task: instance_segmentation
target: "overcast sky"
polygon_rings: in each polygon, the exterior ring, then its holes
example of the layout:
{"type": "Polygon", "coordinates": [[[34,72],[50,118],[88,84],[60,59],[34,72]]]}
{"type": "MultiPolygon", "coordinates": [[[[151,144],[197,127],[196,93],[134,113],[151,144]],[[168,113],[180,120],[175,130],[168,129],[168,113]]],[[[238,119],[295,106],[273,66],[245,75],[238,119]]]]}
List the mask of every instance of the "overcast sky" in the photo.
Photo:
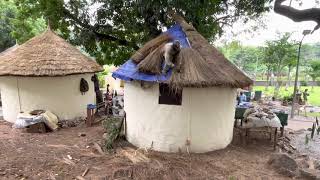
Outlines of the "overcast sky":
{"type": "MultiPolygon", "coordinates": [[[[277,32],[283,33],[286,32],[293,32],[292,39],[299,41],[302,37],[302,30],[307,29],[313,30],[316,24],[316,23],[311,21],[307,22],[295,22],[285,17],[275,13],[272,9],[271,11],[263,16],[264,21],[266,26],[265,28],[261,28],[253,33],[248,33],[242,32],[246,29],[250,28],[250,26],[256,22],[251,22],[246,24],[238,23],[234,24],[232,28],[227,28],[226,32],[216,43],[226,42],[225,41],[229,42],[233,40],[238,40],[244,45],[262,45],[267,40],[274,40],[277,36],[277,32]]],[[[320,8],[320,6],[315,3],[314,0],[304,0],[302,6],[299,6],[297,2],[293,1],[292,6],[296,8],[301,9],[316,7],[320,8]]],[[[320,42],[320,28],[312,34],[305,37],[304,43],[313,43],[320,42]]]]}

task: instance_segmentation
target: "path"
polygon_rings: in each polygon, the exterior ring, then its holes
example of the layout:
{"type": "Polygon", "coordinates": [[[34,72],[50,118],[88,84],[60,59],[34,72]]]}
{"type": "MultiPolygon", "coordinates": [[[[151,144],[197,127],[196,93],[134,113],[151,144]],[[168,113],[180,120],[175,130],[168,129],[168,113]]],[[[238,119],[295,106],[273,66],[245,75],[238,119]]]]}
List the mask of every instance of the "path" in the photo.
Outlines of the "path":
{"type": "Polygon", "coordinates": [[[288,122],[288,126],[285,127],[293,130],[307,129],[312,127],[313,122],[315,122],[315,119],[312,117],[296,116],[295,115],[294,119],[289,119],[288,122]]]}

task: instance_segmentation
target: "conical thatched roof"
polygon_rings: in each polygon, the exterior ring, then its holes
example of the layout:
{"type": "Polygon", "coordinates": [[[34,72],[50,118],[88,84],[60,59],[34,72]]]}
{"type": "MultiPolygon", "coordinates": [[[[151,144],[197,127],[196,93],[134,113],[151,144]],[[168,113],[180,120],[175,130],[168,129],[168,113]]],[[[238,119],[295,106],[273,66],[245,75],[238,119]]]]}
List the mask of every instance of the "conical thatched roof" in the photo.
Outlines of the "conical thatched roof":
{"type": "Polygon", "coordinates": [[[5,76],[9,75],[18,76],[62,76],[74,74],[90,73],[102,71],[104,69],[93,60],[84,55],[76,48],[57,35],[49,29],[47,31],[31,39],[25,43],[17,47],[14,50],[5,52],[0,55],[0,76],[5,76]]]}
{"type": "MultiPolygon", "coordinates": [[[[254,83],[245,73],[240,70],[233,64],[225,58],[223,54],[218,51],[214,46],[210,45],[208,41],[180,16],[174,16],[176,23],[180,25],[187,38],[189,44],[187,48],[182,48],[176,59],[176,67],[180,68],[174,68],[171,76],[167,83],[173,87],[177,88],[182,87],[203,87],[216,86],[241,87],[245,87],[254,83]]],[[[152,40],[134,54],[131,58],[134,62],[138,64],[138,68],[140,72],[155,74],[161,74],[161,65],[163,61],[163,58],[160,53],[159,49],[166,43],[175,38],[171,38],[165,33],[152,40]]]]}
{"type": "Polygon", "coordinates": [[[16,44],[15,45],[9,48],[8,48],[5,50],[1,52],[0,51],[0,56],[6,55],[5,54],[15,50],[16,49],[18,49],[16,48],[20,45],[16,44]]]}

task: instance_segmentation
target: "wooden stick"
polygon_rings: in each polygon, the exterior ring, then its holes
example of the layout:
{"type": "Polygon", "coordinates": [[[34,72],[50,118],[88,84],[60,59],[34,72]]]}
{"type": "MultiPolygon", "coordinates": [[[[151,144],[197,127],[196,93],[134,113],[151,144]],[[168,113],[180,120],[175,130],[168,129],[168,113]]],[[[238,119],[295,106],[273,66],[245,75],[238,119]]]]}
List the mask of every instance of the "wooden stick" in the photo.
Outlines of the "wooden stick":
{"type": "Polygon", "coordinates": [[[86,179],[80,176],[76,176],[76,179],[79,180],[84,180],[86,179]]]}
{"type": "Polygon", "coordinates": [[[276,150],[277,138],[277,128],[275,128],[274,139],[274,150],[276,150]]]}
{"type": "Polygon", "coordinates": [[[81,176],[83,177],[88,173],[89,169],[90,168],[86,168],[84,172],[83,172],[81,176]]]}

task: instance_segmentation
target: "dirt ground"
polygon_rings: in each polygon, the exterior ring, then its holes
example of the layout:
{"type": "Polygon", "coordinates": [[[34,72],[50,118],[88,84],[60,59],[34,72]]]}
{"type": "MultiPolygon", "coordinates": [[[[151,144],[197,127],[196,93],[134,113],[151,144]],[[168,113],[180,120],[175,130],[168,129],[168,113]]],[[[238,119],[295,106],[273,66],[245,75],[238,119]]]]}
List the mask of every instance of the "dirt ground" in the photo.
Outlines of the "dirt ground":
{"type": "MultiPolygon", "coordinates": [[[[252,179],[256,180],[281,179],[289,179],[277,173],[267,165],[268,158],[273,151],[272,143],[268,139],[260,141],[252,140],[248,145],[244,146],[237,142],[238,137],[234,136],[234,142],[225,149],[203,154],[189,154],[176,153],[172,154],[149,151],[143,154],[147,157],[147,161],[137,162],[133,163],[128,156],[134,156],[141,153],[127,152],[122,149],[133,149],[130,147],[118,147],[117,153],[102,155],[93,147],[93,142],[100,142],[102,137],[103,131],[102,127],[98,125],[90,128],[82,127],[78,127],[63,129],[53,133],[39,134],[32,134],[16,129],[12,129],[10,124],[0,120],[0,179],[75,179],[76,176],[81,176],[87,167],[89,170],[84,177],[86,179],[231,179],[252,179]],[[87,136],[79,136],[79,133],[85,133],[87,136]]],[[[144,152],[140,150],[137,152],[144,152]]]]}

